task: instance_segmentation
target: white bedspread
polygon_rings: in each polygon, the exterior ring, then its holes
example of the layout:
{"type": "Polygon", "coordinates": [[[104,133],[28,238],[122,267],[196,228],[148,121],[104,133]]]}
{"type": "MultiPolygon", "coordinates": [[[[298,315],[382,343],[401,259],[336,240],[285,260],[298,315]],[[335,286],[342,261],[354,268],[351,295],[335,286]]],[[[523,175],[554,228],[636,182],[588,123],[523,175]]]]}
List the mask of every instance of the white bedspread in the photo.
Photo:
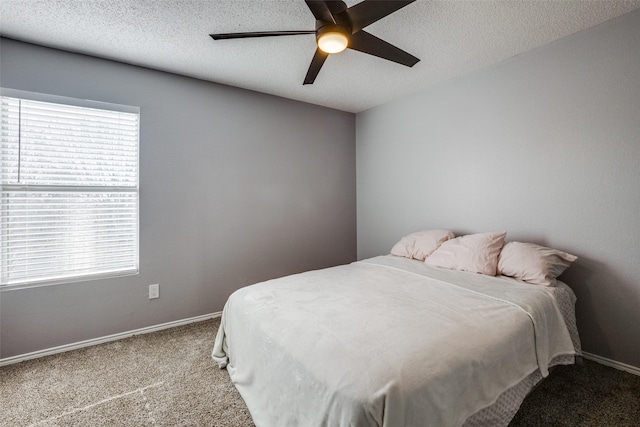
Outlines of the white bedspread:
{"type": "Polygon", "coordinates": [[[226,367],[258,427],[275,426],[460,426],[471,415],[494,402],[500,393],[538,369],[546,376],[549,362],[556,355],[576,353],[554,298],[546,288],[519,283],[510,279],[439,269],[411,260],[390,256],[383,256],[342,266],[294,275],[249,286],[236,291],[226,303],[212,355],[220,367],[226,367]]]}

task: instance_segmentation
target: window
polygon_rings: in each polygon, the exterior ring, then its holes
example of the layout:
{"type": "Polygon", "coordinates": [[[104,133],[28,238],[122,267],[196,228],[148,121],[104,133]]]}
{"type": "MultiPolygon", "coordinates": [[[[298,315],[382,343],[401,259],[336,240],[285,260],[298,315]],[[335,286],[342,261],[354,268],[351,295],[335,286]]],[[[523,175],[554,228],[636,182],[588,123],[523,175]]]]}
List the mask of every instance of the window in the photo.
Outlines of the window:
{"type": "Polygon", "coordinates": [[[48,282],[57,282],[136,273],[138,269],[138,164],[139,108],[130,107],[2,89],[1,97],[0,244],[0,287],[48,282]]]}

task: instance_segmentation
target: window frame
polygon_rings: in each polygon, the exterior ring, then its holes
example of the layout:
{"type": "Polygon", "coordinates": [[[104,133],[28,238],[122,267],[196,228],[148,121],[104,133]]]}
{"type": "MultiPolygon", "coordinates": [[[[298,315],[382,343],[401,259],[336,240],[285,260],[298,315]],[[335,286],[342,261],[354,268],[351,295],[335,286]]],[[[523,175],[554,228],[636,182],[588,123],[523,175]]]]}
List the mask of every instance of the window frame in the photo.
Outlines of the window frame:
{"type": "MultiPolygon", "coordinates": [[[[134,114],[138,116],[136,140],[136,172],[135,187],[110,186],[52,185],[4,184],[0,179],[0,191],[4,192],[6,187],[10,191],[26,191],[46,188],[52,191],[65,191],[79,194],[97,191],[131,193],[135,193],[135,257],[133,267],[119,271],[88,273],[71,276],[47,279],[32,279],[14,283],[4,283],[0,273],[0,290],[7,290],[36,287],[115,278],[129,276],[138,276],[140,272],[140,111],[140,107],[61,96],[0,87],[0,97],[9,97],[23,100],[36,101],[56,104],[134,114]]],[[[4,252],[6,243],[3,237],[4,230],[0,230],[0,249],[4,252]]],[[[0,259],[0,269],[5,267],[0,259]]]]}

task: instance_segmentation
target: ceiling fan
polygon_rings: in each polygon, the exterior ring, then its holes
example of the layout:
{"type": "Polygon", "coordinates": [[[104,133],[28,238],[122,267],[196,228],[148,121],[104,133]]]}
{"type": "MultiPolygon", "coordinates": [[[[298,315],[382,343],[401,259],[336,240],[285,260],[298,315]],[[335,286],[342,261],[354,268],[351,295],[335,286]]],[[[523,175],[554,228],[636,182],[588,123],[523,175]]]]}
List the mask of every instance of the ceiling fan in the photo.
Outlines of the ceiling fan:
{"type": "Polygon", "coordinates": [[[329,54],[338,53],[348,48],[372,55],[410,67],[419,62],[418,58],[381,39],[380,39],[362,29],[367,26],[415,1],[416,0],[400,1],[365,0],[353,6],[348,8],[344,2],[339,0],[304,0],[316,20],[316,29],[305,31],[276,31],[209,34],[215,40],[311,34],[316,36],[317,47],[303,84],[313,84],[320,70],[329,54]]]}

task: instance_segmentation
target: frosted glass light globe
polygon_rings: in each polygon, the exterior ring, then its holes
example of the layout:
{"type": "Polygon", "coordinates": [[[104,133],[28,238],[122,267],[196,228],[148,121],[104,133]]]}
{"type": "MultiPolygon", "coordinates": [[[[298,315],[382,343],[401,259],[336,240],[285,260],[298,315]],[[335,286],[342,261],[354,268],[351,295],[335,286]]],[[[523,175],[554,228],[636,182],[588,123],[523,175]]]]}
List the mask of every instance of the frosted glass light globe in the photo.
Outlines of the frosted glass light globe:
{"type": "Polygon", "coordinates": [[[340,32],[334,31],[329,31],[319,36],[317,42],[318,46],[323,52],[331,54],[341,52],[346,49],[348,43],[348,39],[346,35],[340,32]]]}

